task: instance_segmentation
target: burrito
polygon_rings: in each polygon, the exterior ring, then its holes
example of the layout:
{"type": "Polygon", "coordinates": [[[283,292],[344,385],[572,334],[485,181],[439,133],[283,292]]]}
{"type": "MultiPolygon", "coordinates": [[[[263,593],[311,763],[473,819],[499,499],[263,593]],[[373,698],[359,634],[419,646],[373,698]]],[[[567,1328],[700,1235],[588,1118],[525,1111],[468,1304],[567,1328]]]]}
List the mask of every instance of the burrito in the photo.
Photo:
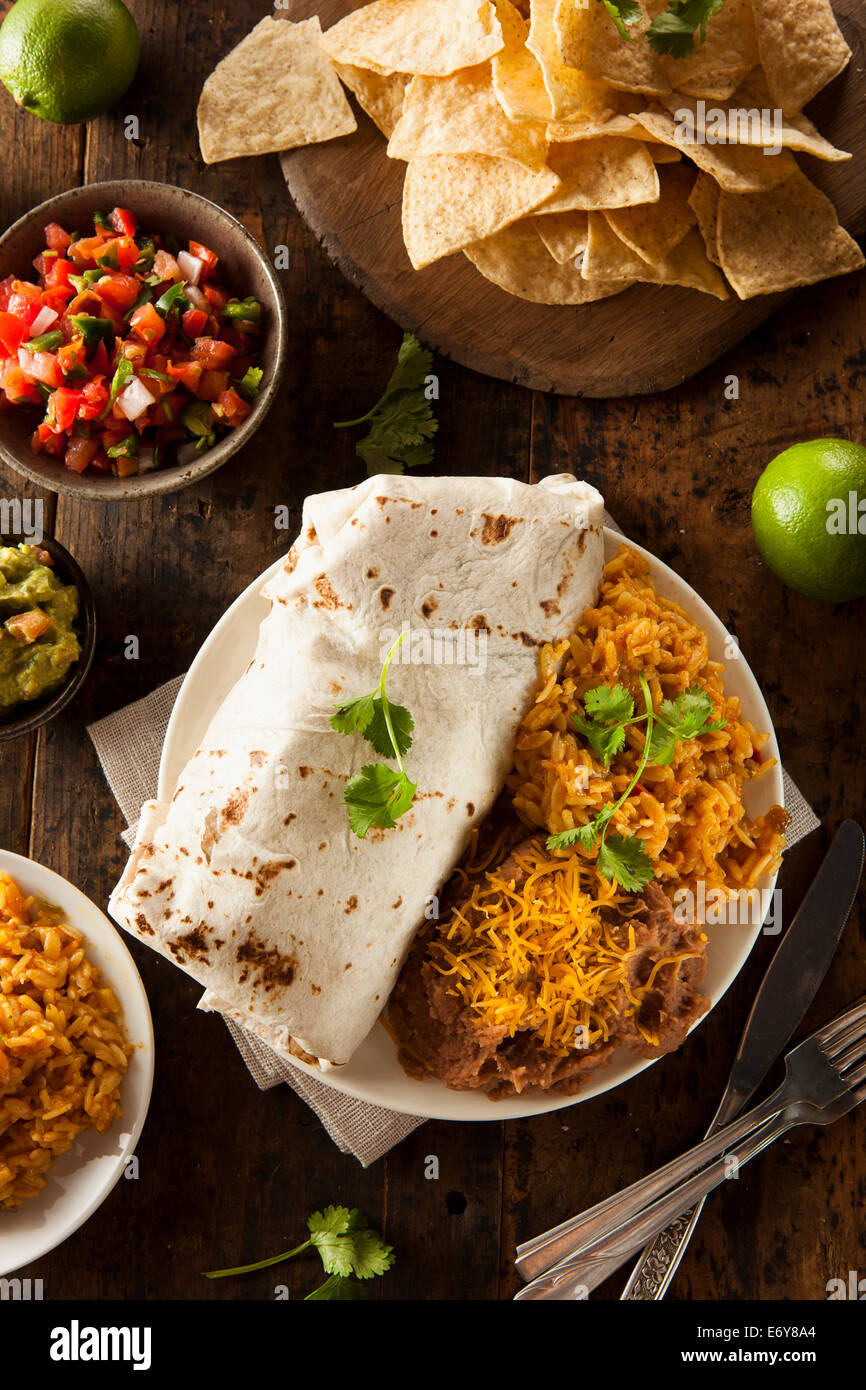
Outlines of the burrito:
{"type": "Polygon", "coordinates": [[[179,779],[170,803],[146,803],[130,860],[108,906],[119,925],[170,959],[206,988],[201,1006],[227,1014],[286,1057],[302,1057],[326,1068],[347,1063],[384,1008],[416,931],[437,910],[437,895],[499,793],[512,761],[517,728],[536,689],[539,647],[569,633],[598,592],[603,561],[603,501],[597,490],[565,474],[531,485],[504,478],[374,477],[353,488],[308,497],[299,538],[262,593],[271,602],[251,662],[218,711],[179,779]],[[338,706],[377,689],[389,651],[388,699],[409,712],[414,726],[404,765],[416,789],[410,805],[390,827],[371,826],[361,838],[350,822],[346,790],[367,763],[382,761],[361,734],[336,731],[331,721],[338,706]]]}

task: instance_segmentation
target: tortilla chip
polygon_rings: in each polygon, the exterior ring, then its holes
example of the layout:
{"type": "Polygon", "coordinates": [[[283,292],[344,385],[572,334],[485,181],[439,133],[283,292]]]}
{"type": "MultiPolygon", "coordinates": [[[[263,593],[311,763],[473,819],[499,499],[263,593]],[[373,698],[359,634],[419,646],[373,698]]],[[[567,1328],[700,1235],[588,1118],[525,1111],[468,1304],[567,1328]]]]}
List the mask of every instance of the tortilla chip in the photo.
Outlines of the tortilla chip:
{"type": "Polygon", "coordinates": [[[444,78],[416,76],[411,81],[406,92],[402,115],[388,145],[388,156],[408,161],[420,157],[441,154],[481,154],[510,159],[537,171],[545,166],[548,145],[545,124],[536,122],[513,123],[506,116],[493,91],[490,63],[462,69],[444,78]]]}
{"type": "Polygon", "coordinates": [[[723,100],[729,98],[758,61],[758,52],[751,0],[725,0],[724,5],[707,21],[705,41],[701,42],[696,39],[693,51],[682,58],[665,58],[664,67],[672,88],[686,95],[723,100]]]}
{"type": "Polygon", "coordinates": [[[836,22],[829,0],[753,0],[759,57],[775,100],[787,115],[798,112],[847,66],[851,52],[836,22]]]}
{"type": "Polygon", "coordinates": [[[548,252],[531,220],[518,222],[498,233],[465,249],[465,255],[482,275],[512,295],[541,304],[581,304],[608,297],[628,288],[628,281],[608,281],[602,283],[586,280],[574,264],[559,265],[548,252]]]}
{"type": "Polygon", "coordinates": [[[532,211],[558,187],[559,179],[551,170],[531,171],[511,160],[478,155],[437,155],[410,161],[404,185],[402,218],[405,245],[413,266],[418,269],[470,244],[484,239],[532,211]]]}
{"type": "Polygon", "coordinates": [[[548,155],[548,165],[560,179],[560,185],[537,210],[546,213],[628,206],[655,201],[659,195],[659,177],[654,163],[642,143],[629,139],[599,137],[567,144],[551,145],[548,155]]]}
{"type": "Polygon", "coordinates": [[[696,221],[696,215],[688,201],[696,176],[694,169],[684,163],[663,168],[659,173],[660,195],[656,202],[623,209],[612,209],[606,214],[609,224],[625,244],[645,261],[654,265],[661,263],[684,238],[696,221]]]}
{"type": "Polygon", "coordinates": [[[408,74],[398,73],[386,75],[349,64],[334,62],[333,66],[344,84],[354,95],[358,103],[378,128],[386,137],[390,137],[401,115],[405,91],[410,79],[408,74]]]}
{"type": "Polygon", "coordinates": [[[716,180],[707,174],[700,171],[689,196],[689,203],[696,215],[698,227],[705,243],[708,258],[716,265],[720,264],[718,255],[717,238],[717,222],[718,208],[721,190],[716,180]]]}
{"type": "Polygon", "coordinates": [[[460,68],[485,62],[503,46],[502,34],[491,0],[376,0],[371,4],[353,11],[324,33],[322,42],[331,59],[387,74],[402,72],[432,76],[446,76],[460,68]]]}
{"type": "Polygon", "coordinates": [[[664,101],[675,118],[685,111],[691,114],[695,131],[702,131],[724,136],[728,143],[771,149],[783,148],[805,152],[825,161],[840,162],[850,159],[851,155],[836,148],[819,133],[813,123],[804,114],[785,118],[772,106],[772,99],[764,84],[754,86],[749,82],[738,90],[729,102],[708,105],[702,100],[674,93],[664,101]]]}
{"type": "Polygon", "coordinates": [[[267,16],[220,62],[204,83],[197,110],[199,140],[203,159],[208,164],[235,157],[281,151],[352,133],[358,125],[334,70],[320,46],[321,30],[318,17],[296,24],[267,16]]]}
{"type": "Polygon", "coordinates": [[[653,139],[647,141],[647,148],[648,152],[656,164],[670,164],[680,162],[682,158],[680,151],[672,147],[658,143],[653,139]]]}
{"type": "Polygon", "coordinates": [[[558,265],[566,264],[584,253],[586,248],[588,228],[587,213],[580,211],[535,216],[532,220],[546,248],[558,265]]]}
{"type": "Polygon", "coordinates": [[[554,18],[557,0],[532,0],[530,11],[530,29],[526,44],[528,50],[535,55],[541,69],[544,84],[549,96],[554,120],[572,114],[584,113],[601,116],[612,111],[612,94],[608,83],[593,78],[575,66],[567,65],[563,62],[554,25],[554,18]]]}
{"type": "Polygon", "coordinates": [[[767,189],[790,178],[797,168],[794,158],[788,150],[770,157],[764,155],[761,149],[743,145],[709,145],[697,139],[689,139],[687,126],[676,124],[669,112],[659,110],[639,112],[637,117],[649,132],[687,155],[699,168],[712,175],[722,187],[731,192],[743,193],[767,189]]]}
{"type": "Polygon", "coordinates": [[[503,48],[492,58],[492,77],[495,94],[507,116],[513,120],[548,120],[552,118],[553,110],[550,97],[545,86],[541,68],[535,56],[525,46],[529,31],[529,24],[509,0],[496,0],[496,11],[503,34],[503,48]]]}
{"type": "Polygon", "coordinates": [[[792,178],[772,190],[738,196],[722,191],[719,202],[717,227],[718,249],[721,266],[740,299],[810,284],[855,270],[866,264],[858,245],[839,224],[834,205],[798,170],[792,178]]]}
{"type": "Polygon", "coordinates": [[[638,0],[642,14],[641,23],[629,26],[630,41],[623,40],[604,5],[595,0],[557,0],[554,23],[560,55],[565,64],[581,70],[591,77],[627,91],[655,95],[665,94],[671,89],[662,57],[651,48],[645,36],[651,20],[668,8],[668,0],[638,0]]]}
{"type": "Polygon", "coordinates": [[[605,213],[589,213],[587,249],[582,262],[582,274],[596,280],[627,278],[643,282],[692,288],[722,299],[730,297],[720,273],[707,259],[703,242],[697,228],[693,228],[659,265],[650,265],[637,255],[617,236],[605,213]]]}

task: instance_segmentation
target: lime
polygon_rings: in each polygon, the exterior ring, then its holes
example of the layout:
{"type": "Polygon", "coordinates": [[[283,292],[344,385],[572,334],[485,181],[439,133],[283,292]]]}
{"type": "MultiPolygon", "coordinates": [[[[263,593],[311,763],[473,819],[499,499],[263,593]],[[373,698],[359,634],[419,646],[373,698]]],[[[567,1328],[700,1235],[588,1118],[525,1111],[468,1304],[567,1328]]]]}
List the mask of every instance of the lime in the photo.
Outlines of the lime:
{"type": "Polygon", "coordinates": [[[87,120],[108,110],[126,90],[135,74],[141,50],[135,21],[121,0],[17,0],[0,27],[0,78],[20,106],[42,118],[62,125],[87,120]]]}
{"type": "Polygon", "coordinates": [[[829,602],[843,602],[866,594],[866,447],[842,439],[824,438],[794,445],[775,457],[761,474],[752,496],[751,518],[758,546],[769,567],[787,586],[810,597],[829,602]]]}

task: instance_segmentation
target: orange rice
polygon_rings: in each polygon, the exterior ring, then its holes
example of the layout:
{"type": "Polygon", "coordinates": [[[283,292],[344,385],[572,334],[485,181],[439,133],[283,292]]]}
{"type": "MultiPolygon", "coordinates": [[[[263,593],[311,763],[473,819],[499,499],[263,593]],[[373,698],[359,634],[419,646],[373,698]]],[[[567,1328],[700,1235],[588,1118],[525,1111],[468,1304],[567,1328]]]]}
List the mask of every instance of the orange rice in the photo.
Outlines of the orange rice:
{"type": "Polygon", "coordinates": [[[9,875],[0,874],[0,1211],[16,1209],[25,1198],[36,1196],[46,1184],[47,1172],[56,1157],[68,1151],[81,1131],[94,1128],[103,1134],[120,1114],[120,1091],[132,1051],[123,1031],[120,1006],[112,990],[101,984],[99,972],[87,958],[81,936],[63,921],[58,911],[32,898],[25,898],[9,875]]]}
{"type": "Polygon", "coordinates": [[[714,698],[714,720],[725,718],[725,728],[678,743],[670,766],[646,765],[640,782],[615,816],[610,829],[641,838],[662,887],[692,887],[702,879],[707,890],[748,888],[779,866],[784,845],[785,812],[778,806],[752,822],[741,801],[744,784],[765,774],[774,761],[760,758],[767,736],[742,717],[738,699],[725,694],[722,665],[709,659],[707,635],[678,603],[660,597],[649,579],[649,566],[642,556],[622,545],[618,556],[606,566],[598,604],[585,612],[580,625],[572,637],[542,649],[539,691],[519,730],[514,767],[507,782],[516,812],[525,824],[553,833],[585,824],[624,792],[639,762],[644,744],[644,724],[626,728],[626,745],[606,770],[572,723],[586,691],[601,684],[624,684],[633,696],[637,715],[644,709],[638,676],[646,677],[656,711],[662,702],[698,684],[714,698]]]}

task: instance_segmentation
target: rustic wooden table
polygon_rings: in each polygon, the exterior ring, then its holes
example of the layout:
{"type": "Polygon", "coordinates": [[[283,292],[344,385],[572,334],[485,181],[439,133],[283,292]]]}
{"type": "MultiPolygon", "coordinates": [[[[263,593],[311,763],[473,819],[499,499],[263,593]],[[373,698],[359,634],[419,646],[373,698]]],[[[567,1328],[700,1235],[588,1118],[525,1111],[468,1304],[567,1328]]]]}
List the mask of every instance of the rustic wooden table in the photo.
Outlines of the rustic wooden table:
{"type": "MultiPolygon", "coordinates": [[[[195,106],[202,81],[219,57],[269,10],[264,0],[128,0],[143,36],[143,66],[118,111],[85,127],[60,129],[19,113],[0,89],[0,141],[7,153],[0,205],[3,226],[50,194],[79,183],[126,176],[180,183],[225,205],[268,247],[289,246],[292,266],[282,275],[289,316],[289,365],[278,401],[252,445],[196,488],[140,503],[88,504],[45,493],[47,526],[76,555],[95,589],[100,635],[94,669],[74,707],[39,735],[0,745],[0,775],[10,794],[0,807],[0,844],[51,866],[103,905],[124,864],[123,823],[94,756],[85,726],[184,670],[228,603],[287,546],[274,524],[274,505],[288,504],[297,518],[305,493],[359,481],[363,466],[331,421],[365,411],[391,369],[400,333],[330,266],[288,199],[276,156],[203,166],[195,137],[195,106]],[[140,637],[140,660],[123,658],[128,634],[140,637]],[[139,139],[124,138],[125,114],[139,116],[139,139]]],[[[201,1269],[263,1257],[300,1240],[308,1211],[332,1201],[362,1206],[398,1249],[398,1265],[374,1291],[383,1298],[496,1299],[514,1294],[514,1244],[634,1179],[701,1137],[723,1087],[740,1030],[776,941],[764,937],[727,997],[681,1050],[608,1096],[523,1123],[427,1124],[368,1171],[336,1149],[311,1111],[286,1087],[259,1093],[219,1018],[196,1013],[196,984],[138,944],[131,945],[151,1000],[158,1043],[155,1091],[139,1152],[140,1178],[123,1182],[82,1230],[23,1274],[44,1279],[45,1298],[258,1299],[272,1296],[272,1272],[222,1284],[203,1281],[201,1269]],[[439,1156],[439,1180],[425,1180],[426,1156],[439,1156]]],[[[504,472],[529,480],[566,468],[599,486],[624,529],[692,582],[737,635],[769,701],[786,765],[825,823],[789,855],[780,880],[789,921],[839,820],[863,816],[866,775],[861,696],[866,673],[865,601],[830,609],[784,590],[758,558],[749,523],[750,490],[765,461],[794,440],[828,434],[863,438],[866,409],[865,280],[862,276],[809,289],[728,356],[678,391],[651,397],[586,402],[536,394],[441,362],[437,469],[447,473],[504,472]],[[726,399],[725,379],[739,379],[739,400],[726,399]]],[[[866,1268],[862,1204],[866,1111],[825,1130],[803,1131],[775,1147],[710,1202],[670,1294],[681,1299],[824,1298],[827,1280],[866,1268]]],[[[860,921],[855,908],[840,951],[807,1021],[820,1022],[866,988],[860,921]]],[[[278,1272],[296,1294],[310,1288],[311,1266],[278,1272]]],[[[19,477],[2,470],[2,495],[25,496],[19,477]]],[[[619,1278],[601,1292],[618,1298],[619,1278]]]]}

